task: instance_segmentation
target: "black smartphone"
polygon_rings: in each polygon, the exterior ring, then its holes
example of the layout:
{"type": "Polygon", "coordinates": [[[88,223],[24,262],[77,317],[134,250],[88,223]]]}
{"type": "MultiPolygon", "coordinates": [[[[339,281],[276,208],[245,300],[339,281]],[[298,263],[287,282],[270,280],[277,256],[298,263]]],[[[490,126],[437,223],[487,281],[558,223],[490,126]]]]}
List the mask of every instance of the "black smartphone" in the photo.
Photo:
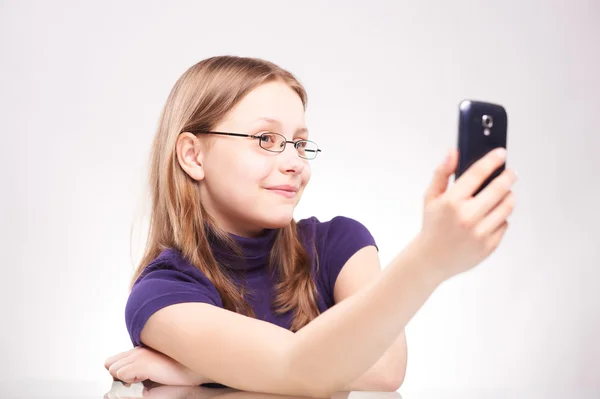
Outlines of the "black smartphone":
{"type": "MultiPolygon", "coordinates": [[[[455,174],[455,180],[459,178],[470,166],[489,152],[494,149],[500,147],[507,148],[507,113],[503,106],[488,102],[468,100],[462,100],[459,105],[458,147],[459,155],[458,164],[455,174]]],[[[475,196],[488,185],[491,181],[505,170],[506,162],[498,168],[487,178],[473,195],[475,196]]]]}

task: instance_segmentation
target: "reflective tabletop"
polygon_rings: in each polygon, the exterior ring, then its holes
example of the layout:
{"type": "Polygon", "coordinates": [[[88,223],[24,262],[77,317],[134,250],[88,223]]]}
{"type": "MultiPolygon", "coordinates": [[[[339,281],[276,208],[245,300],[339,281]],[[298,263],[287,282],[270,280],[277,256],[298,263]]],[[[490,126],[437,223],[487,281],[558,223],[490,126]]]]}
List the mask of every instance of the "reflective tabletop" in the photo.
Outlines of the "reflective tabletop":
{"type": "MultiPolygon", "coordinates": [[[[114,381],[110,390],[104,395],[104,399],[146,398],[159,399],[207,399],[211,398],[230,399],[274,399],[279,398],[302,399],[306,399],[306,397],[297,396],[268,394],[242,391],[228,388],[221,388],[170,386],[148,383],[125,384],[118,381],[114,381]]],[[[403,399],[399,392],[338,392],[331,397],[334,399],[346,399],[358,397],[365,399],[403,399]]]]}
{"type": "MultiPolygon", "coordinates": [[[[97,381],[89,382],[64,380],[64,381],[32,379],[15,382],[0,383],[0,399],[51,399],[55,398],[100,399],[150,398],[157,399],[206,399],[210,398],[229,399],[268,399],[287,398],[300,399],[300,396],[278,395],[240,391],[228,388],[169,386],[161,385],[149,382],[130,384],[123,383],[119,381],[97,381]]],[[[535,389],[496,389],[464,390],[458,389],[450,390],[437,387],[434,382],[427,386],[420,387],[418,391],[412,391],[403,386],[399,392],[339,392],[333,395],[331,399],[514,399],[600,399],[600,392],[596,389],[582,387],[569,389],[549,386],[535,389]]]]}

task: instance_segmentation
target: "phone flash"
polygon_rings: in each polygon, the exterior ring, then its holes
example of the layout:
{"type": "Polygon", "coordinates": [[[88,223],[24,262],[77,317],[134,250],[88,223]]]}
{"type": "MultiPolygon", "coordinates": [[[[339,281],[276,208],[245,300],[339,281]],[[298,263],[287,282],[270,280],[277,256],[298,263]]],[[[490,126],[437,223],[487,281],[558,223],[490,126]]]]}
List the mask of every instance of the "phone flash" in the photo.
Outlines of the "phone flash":
{"type": "Polygon", "coordinates": [[[485,136],[489,136],[490,134],[490,130],[487,128],[484,129],[484,134],[485,136]]]}

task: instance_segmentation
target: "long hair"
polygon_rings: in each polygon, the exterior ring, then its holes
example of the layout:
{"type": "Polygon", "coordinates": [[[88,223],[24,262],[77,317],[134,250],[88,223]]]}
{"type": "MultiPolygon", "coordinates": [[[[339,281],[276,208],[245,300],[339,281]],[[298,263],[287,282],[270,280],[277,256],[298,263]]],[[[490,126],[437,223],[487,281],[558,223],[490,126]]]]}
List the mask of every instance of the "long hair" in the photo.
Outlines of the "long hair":
{"type": "MultiPolygon", "coordinates": [[[[226,309],[252,317],[256,317],[250,306],[245,302],[243,288],[236,284],[223,266],[219,264],[211,250],[209,242],[215,236],[239,255],[241,250],[225,231],[218,228],[203,206],[200,197],[199,183],[186,174],[177,161],[176,144],[179,133],[188,130],[210,130],[247,94],[256,87],[267,82],[278,81],[285,83],[297,93],[306,109],[307,96],[304,88],[291,73],[270,62],[261,59],[233,56],[219,56],[202,60],[188,69],[177,81],[171,91],[162,112],[151,150],[149,180],[151,199],[151,209],[146,244],[142,258],[130,283],[130,289],[151,261],[167,248],[177,249],[214,284],[226,309]]],[[[275,287],[273,309],[277,315],[293,311],[292,331],[297,331],[319,315],[317,304],[317,289],[311,273],[311,260],[307,251],[301,243],[296,228],[296,224],[293,219],[288,226],[278,229],[269,259],[269,265],[278,268],[280,278],[275,287]]]]}

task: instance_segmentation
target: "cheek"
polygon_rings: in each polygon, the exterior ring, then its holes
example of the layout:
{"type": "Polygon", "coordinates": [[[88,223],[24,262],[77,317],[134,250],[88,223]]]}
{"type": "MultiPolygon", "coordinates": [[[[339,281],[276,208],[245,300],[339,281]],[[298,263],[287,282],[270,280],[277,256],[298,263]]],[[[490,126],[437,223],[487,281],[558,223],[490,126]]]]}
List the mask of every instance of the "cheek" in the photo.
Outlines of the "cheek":
{"type": "Polygon", "coordinates": [[[219,157],[211,159],[210,168],[207,168],[207,182],[222,196],[233,198],[240,200],[251,200],[251,197],[256,195],[261,185],[272,172],[272,164],[264,157],[258,157],[250,151],[241,151],[237,152],[231,151],[227,153],[221,153],[219,157]]]}
{"type": "Polygon", "coordinates": [[[302,179],[303,185],[305,185],[309,182],[312,175],[312,171],[310,166],[308,163],[307,166],[306,164],[302,173],[302,179]]]}

